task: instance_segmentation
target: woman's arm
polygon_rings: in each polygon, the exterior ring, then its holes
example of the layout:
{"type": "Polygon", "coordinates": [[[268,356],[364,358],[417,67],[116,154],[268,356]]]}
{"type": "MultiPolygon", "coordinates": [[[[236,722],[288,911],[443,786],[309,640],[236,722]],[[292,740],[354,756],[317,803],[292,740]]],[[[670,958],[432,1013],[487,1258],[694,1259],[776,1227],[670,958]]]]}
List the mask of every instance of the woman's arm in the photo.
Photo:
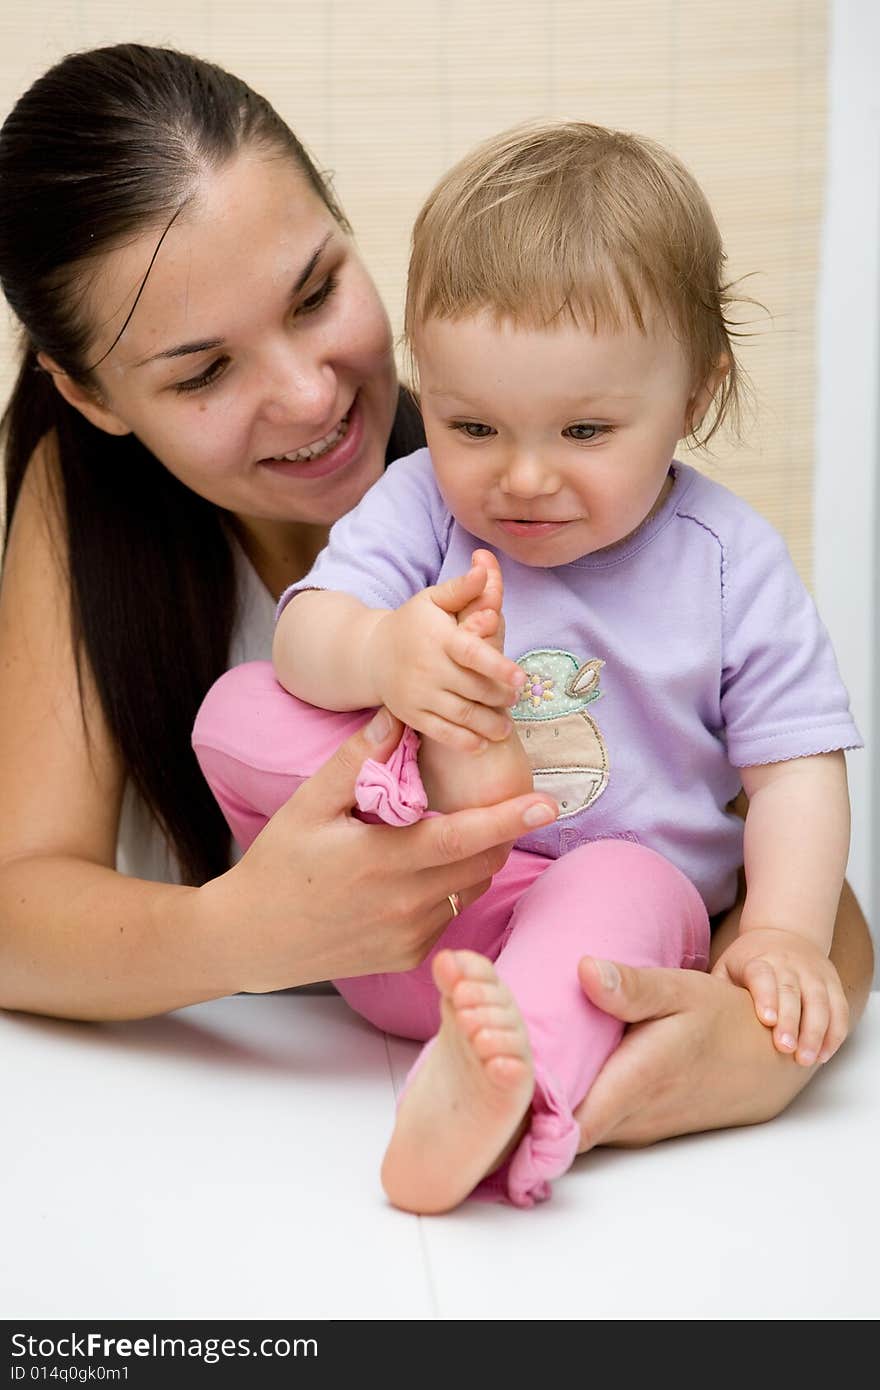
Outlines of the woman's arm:
{"type": "Polygon", "coordinates": [[[423,958],[449,921],[447,894],[458,891],[466,904],[484,890],[525,828],[524,813],[547,799],[532,794],[499,806],[432,819],[402,830],[363,825],[349,816],[357,772],[366,755],[386,759],[400,738],[400,726],[387,719],[387,731],[371,747],[363,730],[290,799],[236,867],[199,890],[124,877],[113,869],[124,777],[87,674],[83,672],[89,738],[83,727],[69,627],[69,606],[63,540],[53,504],[46,458],[32,465],[16,510],[0,591],[0,982],[0,1007],[81,1019],[140,1018],[243,989],[274,989],[342,975],[407,969],[423,958]]]}
{"type": "MultiPolygon", "coordinates": [[[[631,1024],[620,1046],[609,1060],[577,1113],[582,1132],[581,1152],[598,1145],[640,1146],[678,1135],[766,1121],[781,1113],[810,1080],[817,1068],[804,1068],[775,1049],[769,1031],[757,1020],[749,993],[725,980],[698,972],[616,967],[617,983],[605,987],[595,961],[583,962],[580,980],[588,996],[600,1007],[631,1024]]],[[[840,975],[849,1006],[851,1030],[864,1012],[872,981],[873,949],[867,924],[850,886],[843,885],[830,956],[840,975]]],[[[742,897],[713,935],[712,964],[738,935],[742,897]]]]}
{"type": "Polygon", "coordinates": [[[155,1011],[225,992],[235,984],[222,975],[217,955],[195,952],[188,920],[195,901],[194,890],[127,879],[113,870],[124,777],[86,668],[82,675],[89,736],[84,728],[70,634],[66,550],[56,502],[57,483],[45,448],[29,467],[11,529],[0,590],[0,758],[3,774],[0,798],[0,1002],[2,1006],[87,1018],[155,1011]]]}

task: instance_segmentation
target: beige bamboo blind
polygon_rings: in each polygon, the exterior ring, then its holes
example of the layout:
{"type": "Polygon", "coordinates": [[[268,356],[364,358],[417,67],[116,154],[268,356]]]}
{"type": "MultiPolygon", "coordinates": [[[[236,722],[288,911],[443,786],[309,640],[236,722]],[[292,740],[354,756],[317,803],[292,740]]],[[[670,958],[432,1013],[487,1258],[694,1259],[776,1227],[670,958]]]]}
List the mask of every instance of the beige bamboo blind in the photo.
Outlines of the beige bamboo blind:
{"type": "MultiPolygon", "coordinates": [[[[755,385],[755,411],[743,445],[717,440],[710,460],[694,460],[764,511],[785,536],[805,579],[810,578],[815,356],[815,307],[824,164],[826,3],[820,0],[588,0],[430,0],[372,0],[313,0],[309,5],[257,0],[248,5],[212,0],[152,0],[148,16],[133,21],[114,0],[46,0],[33,8],[7,7],[0,13],[0,107],[4,116],[19,93],[63,52],[131,39],[191,50],[233,69],[273,101],[334,180],[367,260],[399,330],[410,224],[423,196],[443,169],[480,138],[530,118],[563,117],[586,119],[648,134],[673,149],[697,174],[715,209],[727,244],[731,277],[750,274],[746,290],[766,305],[771,316],[758,314],[743,359],[755,385]]],[[[13,369],[13,335],[8,314],[0,317],[0,399],[7,396],[13,369]]]]}

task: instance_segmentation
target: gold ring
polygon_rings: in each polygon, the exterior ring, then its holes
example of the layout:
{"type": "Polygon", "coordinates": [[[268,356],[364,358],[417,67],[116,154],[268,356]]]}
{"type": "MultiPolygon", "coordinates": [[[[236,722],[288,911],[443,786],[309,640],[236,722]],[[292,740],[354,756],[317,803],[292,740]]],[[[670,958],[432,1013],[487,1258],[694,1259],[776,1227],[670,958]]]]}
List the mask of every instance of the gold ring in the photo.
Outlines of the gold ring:
{"type": "Polygon", "coordinates": [[[447,895],[447,899],[452,909],[453,915],[453,919],[459,916],[461,909],[461,901],[459,893],[455,892],[447,895]]]}

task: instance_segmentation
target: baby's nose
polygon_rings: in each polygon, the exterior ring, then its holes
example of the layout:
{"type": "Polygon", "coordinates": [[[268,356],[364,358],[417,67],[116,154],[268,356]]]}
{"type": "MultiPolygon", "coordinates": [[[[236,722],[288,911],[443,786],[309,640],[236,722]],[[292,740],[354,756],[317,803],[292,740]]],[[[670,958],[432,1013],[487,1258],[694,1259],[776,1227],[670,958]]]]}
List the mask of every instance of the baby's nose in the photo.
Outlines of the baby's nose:
{"type": "Polygon", "coordinates": [[[545,465],[536,454],[519,454],[509,461],[501,481],[501,485],[504,491],[513,496],[528,499],[552,493],[558,490],[558,480],[553,469],[545,465]]]}

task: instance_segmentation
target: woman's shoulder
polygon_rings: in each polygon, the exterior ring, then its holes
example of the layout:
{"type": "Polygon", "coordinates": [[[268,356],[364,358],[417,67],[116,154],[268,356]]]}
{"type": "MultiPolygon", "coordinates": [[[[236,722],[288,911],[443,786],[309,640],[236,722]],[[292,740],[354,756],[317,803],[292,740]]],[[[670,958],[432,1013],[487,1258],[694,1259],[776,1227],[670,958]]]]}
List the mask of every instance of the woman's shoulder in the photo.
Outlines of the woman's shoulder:
{"type": "Polygon", "coordinates": [[[42,531],[57,542],[64,536],[64,519],[63,486],[57,441],[53,432],[44,436],[38,443],[31,455],[23,474],[15,509],[15,516],[11,519],[8,530],[9,538],[14,525],[29,532],[42,531]]]}
{"type": "Polygon", "coordinates": [[[26,621],[27,612],[33,608],[35,620],[40,621],[38,610],[48,602],[61,607],[66,615],[69,600],[70,580],[63,485],[56,442],[52,436],[46,436],[35,449],[25,469],[15,502],[14,513],[8,520],[5,546],[2,558],[2,580],[7,599],[11,598],[22,621],[26,621]]]}

